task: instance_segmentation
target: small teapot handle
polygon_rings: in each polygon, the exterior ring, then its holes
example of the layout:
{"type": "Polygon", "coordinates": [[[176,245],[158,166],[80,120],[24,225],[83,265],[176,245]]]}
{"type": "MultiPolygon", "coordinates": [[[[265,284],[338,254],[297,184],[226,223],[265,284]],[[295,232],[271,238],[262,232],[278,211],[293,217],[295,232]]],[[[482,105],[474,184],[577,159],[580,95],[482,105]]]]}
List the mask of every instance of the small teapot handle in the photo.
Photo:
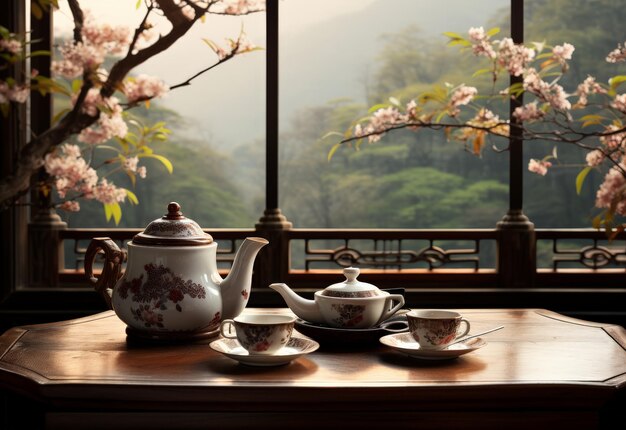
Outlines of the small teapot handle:
{"type": "Polygon", "coordinates": [[[389,318],[397,312],[405,303],[404,297],[400,294],[390,294],[385,301],[385,309],[389,309],[384,312],[378,322],[384,321],[389,318]],[[390,305],[394,306],[390,308],[390,305]]]}
{"type": "Polygon", "coordinates": [[[88,247],[85,255],[84,266],[85,273],[89,280],[89,282],[103,297],[109,308],[112,309],[111,298],[112,292],[116,282],[121,276],[121,271],[122,263],[125,259],[126,255],[117,245],[114,241],[107,237],[101,237],[97,238],[93,238],[88,247]],[[105,261],[102,272],[99,278],[95,277],[93,271],[93,264],[96,257],[100,250],[104,251],[105,261]]]}

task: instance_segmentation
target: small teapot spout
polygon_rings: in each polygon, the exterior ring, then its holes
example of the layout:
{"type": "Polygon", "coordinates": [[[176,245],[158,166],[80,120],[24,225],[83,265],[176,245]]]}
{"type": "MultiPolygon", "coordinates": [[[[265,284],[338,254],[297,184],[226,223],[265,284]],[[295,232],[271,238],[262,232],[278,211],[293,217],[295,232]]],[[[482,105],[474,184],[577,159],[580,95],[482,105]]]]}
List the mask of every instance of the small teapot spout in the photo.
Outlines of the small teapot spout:
{"type": "Polygon", "coordinates": [[[220,284],[220,292],[222,299],[222,319],[231,319],[237,316],[244,310],[249,298],[251,288],[253,266],[256,256],[260,249],[269,243],[266,239],[258,237],[251,237],[245,239],[238,250],[235,256],[232,267],[228,275],[220,284]]]}
{"type": "Polygon", "coordinates": [[[290,310],[303,320],[314,323],[323,324],[325,321],[320,311],[317,303],[313,300],[308,300],[301,297],[292,290],[284,283],[276,283],[268,285],[282,296],[290,310]]]}

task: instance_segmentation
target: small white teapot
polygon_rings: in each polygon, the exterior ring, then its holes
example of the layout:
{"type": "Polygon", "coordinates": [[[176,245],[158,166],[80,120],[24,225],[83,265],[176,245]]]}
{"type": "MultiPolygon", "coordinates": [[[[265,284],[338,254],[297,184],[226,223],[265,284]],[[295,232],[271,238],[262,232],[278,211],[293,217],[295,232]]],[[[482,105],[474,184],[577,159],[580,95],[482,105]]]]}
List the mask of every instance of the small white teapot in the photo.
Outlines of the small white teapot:
{"type": "Polygon", "coordinates": [[[391,294],[378,288],[372,284],[361,282],[356,279],[360,272],[358,268],[349,267],[343,270],[346,281],[332,285],[320,291],[314,292],[314,300],[308,300],[299,296],[284,283],[272,283],[269,287],[280,293],[292,312],[302,319],[309,322],[329,325],[333,327],[354,329],[369,328],[389,318],[404,305],[405,301],[401,294],[391,294]]]}
{"type": "Polygon", "coordinates": [[[120,319],[128,325],[127,334],[149,339],[195,339],[217,335],[221,320],[238,316],[244,309],[249,299],[253,265],[257,252],[269,242],[259,237],[246,238],[238,250],[229,274],[226,279],[222,279],[218,272],[216,260],[217,245],[209,234],[205,233],[196,222],[183,216],[178,203],[173,202],[168,205],[168,213],[150,223],[143,232],[136,235],[128,245],[128,261],[125,273],[121,276],[121,265],[124,259],[124,254],[111,238],[94,238],[90,243],[85,256],[85,272],[91,284],[104,296],[120,319]],[[104,251],[105,261],[101,277],[95,278],[93,271],[93,263],[96,255],[100,250],[104,251]]]}

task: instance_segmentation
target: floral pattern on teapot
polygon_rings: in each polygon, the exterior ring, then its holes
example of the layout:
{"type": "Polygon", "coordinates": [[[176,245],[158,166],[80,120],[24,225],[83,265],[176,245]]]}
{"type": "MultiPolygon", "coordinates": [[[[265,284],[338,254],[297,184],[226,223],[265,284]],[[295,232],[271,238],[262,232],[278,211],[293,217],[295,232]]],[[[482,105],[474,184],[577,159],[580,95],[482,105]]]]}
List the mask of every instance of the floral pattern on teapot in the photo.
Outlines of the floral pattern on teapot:
{"type": "Polygon", "coordinates": [[[143,267],[147,276],[143,283],[144,274],[130,280],[123,280],[119,286],[118,293],[121,298],[125,299],[132,295],[132,301],[140,304],[138,308],[131,307],[132,313],[136,320],[141,321],[148,328],[157,327],[164,328],[163,315],[160,311],[165,311],[172,303],[178,312],[183,312],[182,302],[187,296],[191,299],[204,299],[206,295],[204,287],[190,280],[185,280],[175,274],[168,268],[161,265],[157,266],[150,262],[143,267]]]}
{"type": "Polygon", "coordinates": [[[360,323],[363,319],[363,315],[367,306],[363,305],[341,304],[332,304],[331,308],[338,313],[338,317],[334,318],[333,321],[340,326],[348,328],[352,327],[360,323]]]}

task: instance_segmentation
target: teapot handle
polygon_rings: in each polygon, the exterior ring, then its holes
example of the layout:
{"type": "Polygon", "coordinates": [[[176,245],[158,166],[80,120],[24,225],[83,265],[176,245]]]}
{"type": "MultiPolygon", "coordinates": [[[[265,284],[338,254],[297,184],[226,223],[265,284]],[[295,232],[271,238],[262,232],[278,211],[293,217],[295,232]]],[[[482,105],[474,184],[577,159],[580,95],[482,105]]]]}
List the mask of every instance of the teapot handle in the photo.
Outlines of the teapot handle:
{"type": "Polygon", "coordinates": [[[389,309],[384,312],[378,322],[384,321],[389,318],[397,312],[405,303],[404,297],[400,294],[390,294],[385,301],[384,309],[389,309]],[[390,306],[393,305],[393,307],[390,306]]]}
{"type": "Polygon", "coordinates": [[[103,297],[109,308],[112,309],[111,297],[114,285],[121,276],[121,268],[122,263],[125,259],[126,255],[117,245],[114,241],[107,237],[100,237],[98,238],[93,238],[88,247],[85,255],[84,266],[85,273],[89,280],[89,282],[103,297]],[[93,264],[96,257],[100,250],[104,251],[105,261],[102,272],[99,278],[95,277],[93,271],[93,264]]]}

